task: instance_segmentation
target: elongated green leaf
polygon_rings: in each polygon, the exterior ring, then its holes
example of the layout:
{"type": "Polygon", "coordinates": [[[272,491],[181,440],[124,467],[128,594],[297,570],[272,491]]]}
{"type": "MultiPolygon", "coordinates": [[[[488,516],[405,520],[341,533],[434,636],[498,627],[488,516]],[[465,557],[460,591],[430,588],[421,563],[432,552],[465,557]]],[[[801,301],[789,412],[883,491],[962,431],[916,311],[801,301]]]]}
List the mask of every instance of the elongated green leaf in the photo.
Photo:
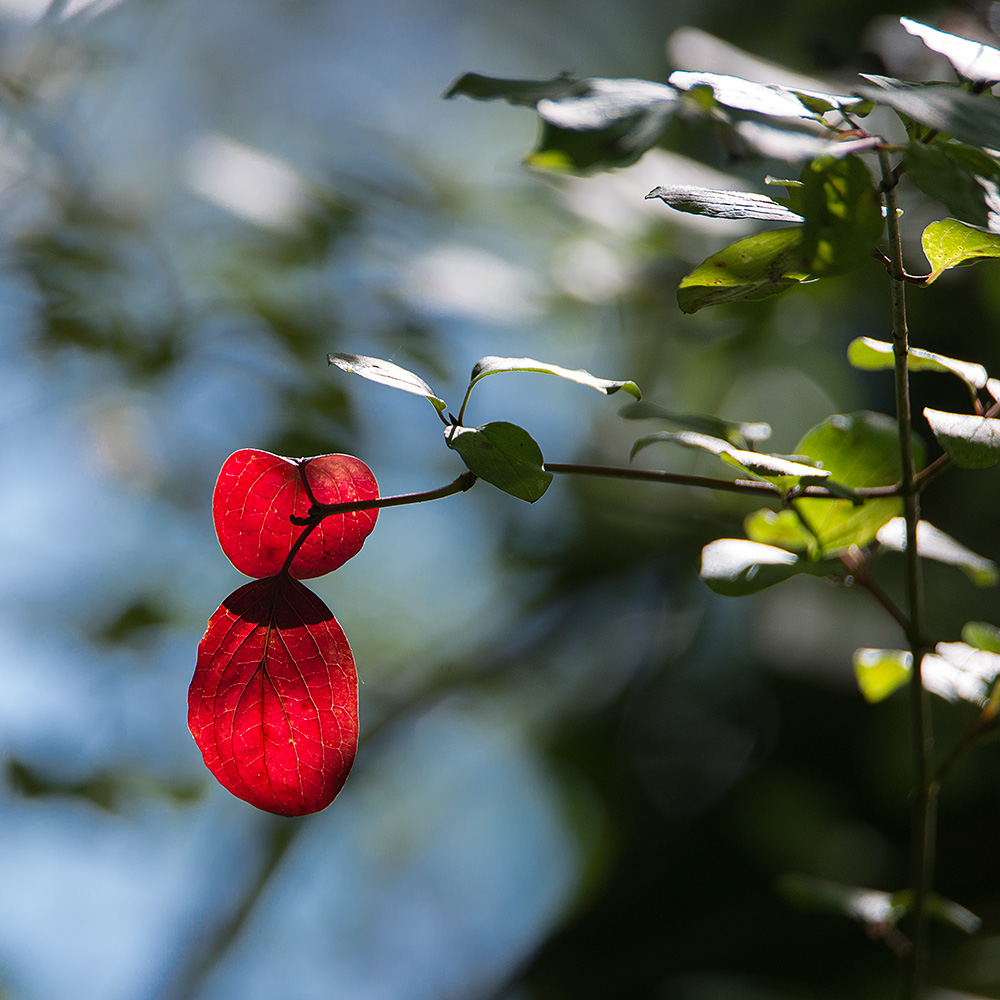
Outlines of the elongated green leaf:
{"type": "MultiPolygon", "coordinates": [[[[894,485],[900,478],[899,442],[895,421],[885,415],[868,412],[832,416],[808,432],[796,447],[796,452],[809,457],[830,473],[833,479],[853,489],[894,485]]],[[[902,501],[897,497],[869,499],[859,506],[848,500],[796,499],[796,507],[815,534],[822,553],[830,555],[854,545],[864,547],[873,541],[879,528],[893,517],[902,513],[902,501]]],[[[919,442],[914,442],[918,467],[923,453],[919,442]]]]}
{"type": "Polygon", "coordinates": [[[963,627],[961,635],[963,641],[969,645],[996,654],[1000,654],[1000,628],[984,622],[969,622],[963,627]]]}
{"type": "Polygon", "coordinates": [[[637,440],[632,447],[631,456],[652,444],[662,442],[672,442],[687,447],[705,451],[718,456],[728,463],[736,466],[753,477],[771,481],[806,478],[812,480],[826,479],[830,474],[822,469],[778,456],[759,453],[734,447],[728,441],[693,431],[659,432],[645,436],[637,440]]]}
{"type": "Polygon", "coordinates": [[[693,313],[706,306],[743,300],[757,300],[780,293],[810,277],[803,252],[803,238],[801,226],[762,232],[734,243],[708,258],[681,281],[677,295],[679,306],[684,313],[693,313]]]}
{"type": "Polygon", "coordinates": [[[940,445],[956,465],[966,468],[984,468],[1000,463],[1000,419],[964,414],[951,413],[925,408],[923,412],[940,445]]]}
{"type": "Polygon", "coordinates": [[[530,372],[554,375],[595,389],[609,395],[621,390],[633,396],[638,400],[642,397],[638,387],[633,381],[618,381],[599,378],[582,369],[573,370],[528,358],[510,358],[489,356],[481,359],[474,365],[470,378],[470,388],[489,375],[514,372],[530,372]]]}
{"type": "Polygon", "coordinates": [[[881,203],[868,169],[858,156],[839,158],[824,156],[809,162],[802,171],[801,211],[805,217],[802,249],[808,272],[817,277],[843,273],[871,260],[871,252],[882,234],[883,222],[881,203]]]}
{"type": "Polygon", "coordinates": [[[778,85],[765,85],[730,75],[711,73],[676,71],[667,79],[670,84],[680,90],[686,91],[701,87],[710,87],[717,102],[727,107],[782,118],[800,118],[813,117],[839,107],[849,109],[852,114],[865,115],[871,106],[859,96],[838,96],[806,90],[798,90],[778,85]]]}
{"type": "MultiPolygon", "coordinates": [[[[910,347],[907,354],[907,368],[912,371],[924,370],[950,373],[959,377],[973,390],[985,387],[988,377],[985,368],[981,365],[949,358],[932,352],[910,347]]],[[[853,367],[865,370],[892,370],[895,364],[893,344],[861,336],[850,343],[847,353],[848,359],[853,367]]]]}
{"type": "Polygon", "coordinates": [[[929,224],[922,235],[922,248],[933,270],[927,280],[928,284],[937,279],[944,271],[961,264],[981,259],[1000,257],[1000,235],[971,226],[954,219],[947,219],[929,224]]]}
{"type": "Polygon", "coordinates": [[[391,362],[371,357],[341,353],[328,354],[328,364],[336,366],[345,371],[359,375],[369,380],[427,398],[439,412],[443,412],[448,405],[435,395],[429,385],[417,375],[391,362]]]}
{"type": "Polygon", "coordinates": [[[996,216],[996,207],[993,203],[992,187],[1000,180],[1000,163],[985,150],[966,144],[940,138],[929,144],[915,140],[911,141],[904,155],[907,176],[924,191],[944,204],[955,217],[974,226],[990,229],[996,216]]]}
{"type": "Polygon", "coordinates": [[[797,515],[791,510],[774,511],[764,508],[751,513],[744,519],[744,529],[748,537],[755,542],[776,546],[795,552],[813,552],[816,547],[816,539],[805,529],[797,515]]]}
{"type": "Polygon", "coordinates": [[[900,24],[911,34],[921,39],[928,48],[945,56],[960,75],[968,80],[978,82],[1000,81],[1000,51],[988,45],[936,29],[905,17],[900,17],[900,24]]]}
{"type": "Polygon", "coordinates": [[[725,219],[752,219],[772,221],[802,222],[802,217],[767,196],[750,192],[730,191],[679,185],[657,186],[646,195],[646,199],[659,199],[672,208],[687,213],[725,219]]]}
{"type": "Polygon", "coordinates": [[[720,539],[710,543],[703,549],[700,574],[712,591],[725,596],[744,596],[759,591],[791,577],[800,571],[799,560],[793,553],[776,547],[742,539],[720,539]]]}
{"type": "Polygon", "coordinates": [[[720,418],[698,414],[679,414],[643,401],[628,404],[619,411],[621,416],[633,420],[656,418],[665,420],[684,428],[724,439],[736,447],[743,448],[750,444],[765,440],[771,436],[772,429],[769,424],[727,421],[720,418]]]}
{"type": "Polygon", "coordinates": [[[447,446],[458,452],[470,471],[508,494],[528,502],[534,502],[543,495],[552,479],[552,474],[544,470],[542,454],[537,444],[523,428],[507,422],[492,422],[477,428],[454,426],[444,431],[447,446]]]}
{"type": "Polygon", "coordinates": [[[464,96],[479,100],[503,99],[510,104],[533,107],[542,99],[559,100],[571,94],[580,87],[580,82],[567,73],[546,81],[530,81],[488,77],[475,73],[466,73],[455,80],[443,95],[446,99],[458,96],[464,96]]]}
{"type": "Polygon", "coordinates": [[[856,89],[858,93],[876,103],[889,106],[903,117],[972,145],[993,149],[1000,149],[1000,103],[989,94],[973,95],[950,84],[910,84],[888,77],[862,74],[873,86],[859,85],[856,89]]]}
{"type": "Polygon", "coordinates": [[[855,676],[859,689],[866,700],[870,703],[882,701],[907,683],[912,671],[912,654],[906,650],[862,648],[855,651],[853,658],[855,676]]]}
{"type": "MultiPolygon", "coordinates": [[[[962,570],[977,586],[984,587],[996,586],[1000,579],[1000,571],[996,563],[973,552],[942,531],[926,521],[920,521],[917,526],[917,547],[919,555],[925,558],[954,566],[962,570]]],[[[906,544],[905,520],[897,516],[881,527],[877,534],[877,540],[883,547],[900,552],[905,551],[906,544]]]]}

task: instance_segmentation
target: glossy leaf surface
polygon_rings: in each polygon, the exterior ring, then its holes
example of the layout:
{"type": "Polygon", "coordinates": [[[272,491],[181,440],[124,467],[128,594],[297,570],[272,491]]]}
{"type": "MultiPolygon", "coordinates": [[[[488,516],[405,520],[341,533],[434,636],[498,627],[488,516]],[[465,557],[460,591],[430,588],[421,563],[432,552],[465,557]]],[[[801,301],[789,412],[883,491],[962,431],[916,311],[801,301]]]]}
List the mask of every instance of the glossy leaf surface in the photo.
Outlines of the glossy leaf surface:
{"type": "Polygon", "coordinates": [[[932,270],[927,280],[928,284],[938,278],[944,271],[964,263],[970,263],[980,259],[1000,257],[1000,234],[995,233],[973,227],[954,219],[947,219],[927,225],[921,239],[922,247],[932,270]]]}
{"type": "Polygon", "coordinates": [[[597,377],[582,369],[570,369],[529,358],[515,358],[488,356],[479,360],[473,368],[470,377],[470,389],[487,376],[501,373],[528,372],[549,374],[587,386],[609,395],[621,390],[633,396],[637,399],[641,399],[641,393],[636,383],[628,380],[610,380],[597,377]]]}
{"type": "Polygon", "coordinates": [[[802,222],[801,216],[767,196],[751,192],[720,190],[682,185],[657,186],[646,195],[645,199],[658,199],[677,211],[723,219],[750,219],[770,221],[802,222]]]}
{"type": "Polygon", "coordinates": [[[430,386],[419,376],[389,361],[367,356],[343,353],[330,353],[328,357],[328,364],[378,383],[427,398],[440,413],[446,409],[447,404],[435,395],[430,386]]]}
{"type": "Polygon", "coordinates": [[[945,56],[960,75],[971,81],[987,82],[1000,80],[1000,50],[988,45],[936,29],[905,17],[900,17],[900,23],[907,32],[921,39],[927,47],[945,56]]]}
{"type": "MultiPolygon", "coordinates": [[[[954,566],[962,570],[979,587],[993,587],[1000,581],[1000,570],[995,562],[975,553],[929,522],[921,520],[917,525],[917,549],[921,557],[954,566]]],[[[886,548],[900,552],[906,550],[905,523],[903,517],[895,517],[880,528],[877,535],[878,542],[886,548]]]]}
{"type": "Polygon", "coordinates": [[[227,790],[260,809],[286,816],[304,815],[326,808],[343,786],[354,761],[358,736],[357,677],[352,652],[341,628],[325,604],[303,585],[284,574],[246,584],[229,596],[211,618],[199,648],[196,670],[189,689],[189,727],[209,769],[227,790]]]}
{"type": "MultiPolygon", "coordinates": [[[[280,572],[294,542],[305,529],[290,522],[290,516],[306,517],[312,502],[335,503],[377,499],[378,487],[371,470],[359,459],[346,455],[329,455],[306,459],[290,459],[253,449],[244,449],[231,454],[220,471],[213,498],[213,517],[222,549],[240,573],[259,578],[272,576],[280,572]]],[[[330,515],[312,530],[290,566],[291,576],[300,579],[315,577],[335,570],[358,552],[377,521],[377,509],[330,515]]]]}
{"type": "MultiPolygon", "coordinates": [[[[973,390],[983,388],[987,382],[987,373],[982,365],[958,360],[910,346],[907,351],[907,368],[912,371],[933,371],[950,373],[959,377],[973,390]]],[[[866,337],[860,337],[851,342],[848,348],[848,359],[854,367],[866,370],[893,370],[895,363],[893,344],[866,337]]]]}
{"type": "Polygon", "coordinates": [[[970,414],[949,413],[926,407],[923,412],[940,445],[956,465],[965,468],[986,468],[1000,463],[1000,419],[970,414]]]}
{"type": "Polygon", "coordinates": [[[471,472],[510,495],[532,503],[542,496],[552,480],[552,474],[544,470],[542,454],[537,444],[524,429],[511,423],[498,421],[477,428],[453,427],[445,430],[445,439],[448,446],[458,452],[471,472]]]}

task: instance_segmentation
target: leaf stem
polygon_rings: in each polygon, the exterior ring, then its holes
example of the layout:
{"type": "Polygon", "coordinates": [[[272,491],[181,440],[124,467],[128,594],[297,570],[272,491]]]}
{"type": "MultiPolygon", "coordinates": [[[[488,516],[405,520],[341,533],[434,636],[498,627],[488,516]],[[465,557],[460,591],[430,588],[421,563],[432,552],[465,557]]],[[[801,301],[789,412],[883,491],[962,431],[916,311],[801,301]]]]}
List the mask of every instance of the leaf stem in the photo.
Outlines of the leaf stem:
{"type": "Polygon", "coordinates": [[[906,276],[902,261],[902,248],[895,188],[897,178],[885,150],[879,150],[889,249],[889,270],[895,382],[896,413],[900,443],[901,473],[900,491],[903,499],[906,534],[906,587],[908,627],[906,631],[913,659],[910,687],[913,768],[915,788],[913,798],[913,859],[914,895],[911,936],[913,946],[909,954],[902,992],[904,1000],[915,1000],[923,990],[928,959],[927,924],[927,902],[931,889],[934,855],[936,795],[930,781],[930,765],[933,744],[928,699],[923,687],[921,665],[925,644],[923,637],[923,594],[921,565],[917,547],[917,526],[919,519],[919,493],[915,475],[908,373],[908,336],[905,297],[906,276]]]}

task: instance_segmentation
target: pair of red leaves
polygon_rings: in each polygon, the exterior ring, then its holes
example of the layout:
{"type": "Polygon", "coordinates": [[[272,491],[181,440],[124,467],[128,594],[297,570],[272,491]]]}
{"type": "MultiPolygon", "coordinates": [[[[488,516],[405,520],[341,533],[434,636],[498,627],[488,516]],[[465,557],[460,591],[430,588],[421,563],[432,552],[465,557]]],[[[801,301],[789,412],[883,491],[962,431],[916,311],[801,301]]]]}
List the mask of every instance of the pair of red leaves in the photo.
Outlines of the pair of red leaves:
{"type": "Polygon", "coordinates": [[[238,570],[257,579],[232,593],[212,616],[199,647],[196,670],[189,689],[188,725],[210,771],[229,791],[260,809],[286,816],[305,815],[327,807],[343,786],[354,762],[358,738],[357,676],[352,652],[341,627],[325,604],[299,581],[334,571],[359,551],[378,518],[375,509],[328,515],[316,525],[296,525],[291,519],[308,517],[311,505],[377,500],[378,486],[368,466],[350,455],[332,455],[296,460],[246,448],[231,455],[222,466],[213,497],[215,528],[224,552],[238,570]],[[290,555],[303,533],[307,533],[291,560],[290,555]]]}

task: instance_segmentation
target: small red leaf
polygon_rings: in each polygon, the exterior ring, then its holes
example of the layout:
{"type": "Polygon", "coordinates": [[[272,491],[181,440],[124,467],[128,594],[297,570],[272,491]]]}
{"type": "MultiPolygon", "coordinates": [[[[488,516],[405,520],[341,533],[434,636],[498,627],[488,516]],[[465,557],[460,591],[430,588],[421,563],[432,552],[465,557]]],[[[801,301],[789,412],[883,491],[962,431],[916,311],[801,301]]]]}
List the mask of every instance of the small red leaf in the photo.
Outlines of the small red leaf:
{"type": "MultiPolygon", "coordinates": [[[[289,521],[291,516],[306,517],[312,504],[303,477],[307,480],[314,500],[322,504],[371,500],[378,498],[378,487],[372,471],[356,457],[336,454],[304,459],[289,459],[258,450],[244,449],[231,454],[220,471],[213,498],[214,523],[223,551],[239,571],[251,577],[263,578],[279,574],[295,540],[306,529],[289,521]]],[[[289,572],[296,579],[313,578],[335,570],[359,551],[377,519],[377,508],[329,516],[313,529],[293,560],[289,572]]]]}
{"type": "Polygon", "coordinates": [[[189,689],[189,727],[209,769],[226,789],[260,809],[286,816],[304,815],[326,808],[341,789],[351,769],[358,741],[357,676],[353,656],[343,630],[324,603],[303,585],[283,574],[246,584],[229,596],[211,618],[199,647],[196,670],[189,689]]]}

